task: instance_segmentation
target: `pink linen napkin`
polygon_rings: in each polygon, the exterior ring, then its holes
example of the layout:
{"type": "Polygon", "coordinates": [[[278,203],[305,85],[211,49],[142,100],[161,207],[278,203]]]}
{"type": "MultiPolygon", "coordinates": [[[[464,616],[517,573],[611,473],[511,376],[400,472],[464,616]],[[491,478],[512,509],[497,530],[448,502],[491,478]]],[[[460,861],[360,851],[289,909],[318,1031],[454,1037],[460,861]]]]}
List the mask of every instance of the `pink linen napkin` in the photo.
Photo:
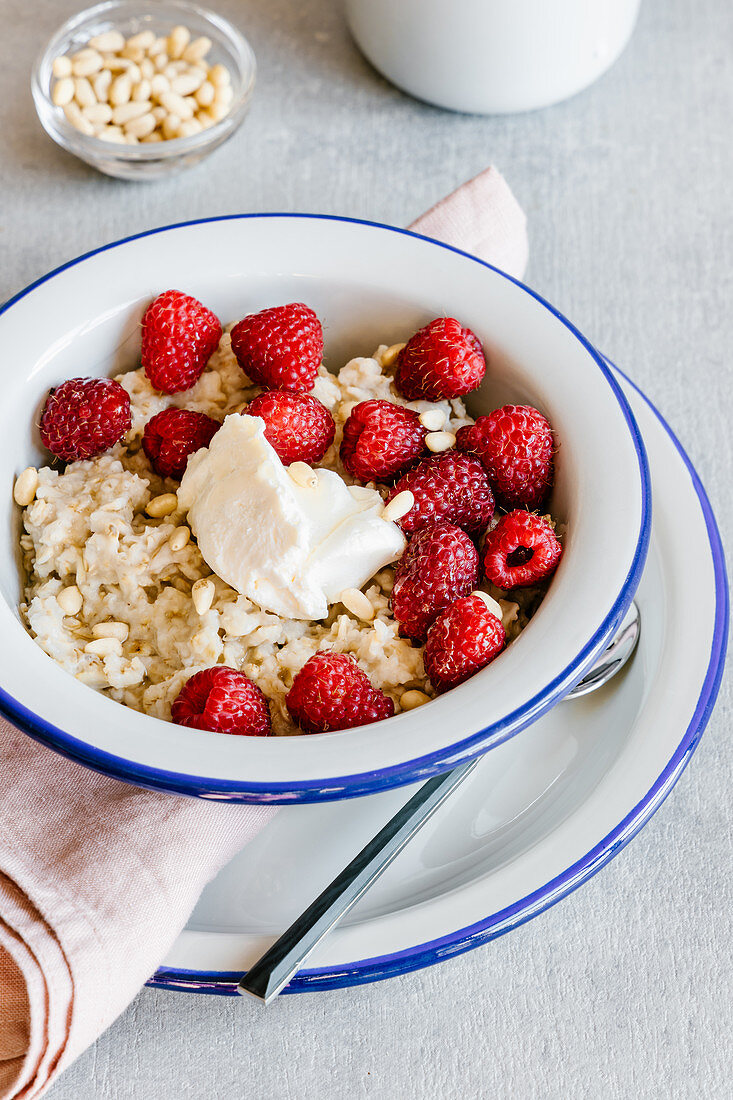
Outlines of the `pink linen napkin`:
{"type": "MultiPolygon", "coordinates": [[[[37,1097],[122,1012],[174,943],[205,884],[272,818],[275,808],[224,804],[142,790],[91,772],[56,755],[0,719],[0,1100],[37,1097]]],[[[447,197],[411,225],[413,229],[478,255],[521,278],[528,253],[525,216],[499,172],[491,167],[447,197]]]]}
{"type": "Polygon", "coordinates": [[[409,226],[411,230],[444,242],[487,261],[516,278],[522,279],[528,262],[528,242],[525,214],[517,202],[503,177],[496,168],[490,167],[441,200],[409,226]]]}

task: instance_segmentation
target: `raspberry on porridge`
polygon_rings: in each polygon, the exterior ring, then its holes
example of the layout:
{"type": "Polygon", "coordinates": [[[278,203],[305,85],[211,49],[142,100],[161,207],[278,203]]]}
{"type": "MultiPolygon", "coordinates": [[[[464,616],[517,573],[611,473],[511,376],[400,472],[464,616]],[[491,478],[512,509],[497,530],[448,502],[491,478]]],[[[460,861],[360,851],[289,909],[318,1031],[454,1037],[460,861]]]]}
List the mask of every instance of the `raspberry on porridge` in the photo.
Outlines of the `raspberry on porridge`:
{"type": "MultiPolygon", "coordinates": [[[[141,368],[91,386],[88,414],[93,449],[65,448],[64,427],[74,416],[55,415],[54,453],[67,460],[21,474],[14,496],[23,513],[22,554],[26,579],[21,611],[30,632],[45,652],[81,682],[149,716],[222,733],[285,734],[345,729],[416,708],[481,668],[523,629],[539,603],[562,550],[550,520],[525,512],[493,515],[497,485],[549,483],[545,441],[497,450],[496,431],[475,431],[461,396],[480,382],[486,364],[476,337],[451,317],[432,323],[404,345],[380,345],[371,356],[352,359],[334,375],[323,366],[320,320],[300,303],[261,311],[220,333],[215,313],[181,292],[165,292],[146,311],[141,368]],[[436,365],[435,348],[448,358],[436,365]]],[[[534,409],[505,423],[515,444],[525,422],[535,431],[547,423],[534,409]]]]}

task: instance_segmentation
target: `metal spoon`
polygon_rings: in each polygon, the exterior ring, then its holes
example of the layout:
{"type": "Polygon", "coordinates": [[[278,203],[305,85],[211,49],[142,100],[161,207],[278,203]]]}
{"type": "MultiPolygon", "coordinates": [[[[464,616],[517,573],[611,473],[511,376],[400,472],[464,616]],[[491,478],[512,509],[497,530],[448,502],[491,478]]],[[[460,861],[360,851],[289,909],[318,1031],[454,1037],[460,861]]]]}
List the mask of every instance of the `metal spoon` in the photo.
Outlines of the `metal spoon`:
{"type": "MultiPolygon", "coordinates": [[[[477,766],[481,760],[479,756],[425,782],[408,801],[247,972],[237,986],[239,994],[250,994],[267,1005],[277,996],[301,968],[306,959],[331,930],[351,909],[425,823],[477,766]]],[[[574,699],[594,691],[610,680],[633,655],[640,633],[640,612],[633,602],[612,641],[592,667],[565,698],[574,699]]]]}

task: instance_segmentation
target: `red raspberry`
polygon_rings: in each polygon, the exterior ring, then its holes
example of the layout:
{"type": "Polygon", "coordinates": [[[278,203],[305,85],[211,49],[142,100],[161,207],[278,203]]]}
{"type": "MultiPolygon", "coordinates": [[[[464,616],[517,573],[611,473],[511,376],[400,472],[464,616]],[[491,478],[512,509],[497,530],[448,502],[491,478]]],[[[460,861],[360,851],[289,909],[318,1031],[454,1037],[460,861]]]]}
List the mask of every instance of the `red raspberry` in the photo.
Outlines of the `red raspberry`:
{"type": "Polygon", "coordinates": [[[494,509],[494,500],[485,470],[478,460],[470,456],[449,452],[422,461],[400,478],[389,495],[389,500],[403,490],[412,491],[416,502],[407,514],[398,522],[404,531],[409,534],[442,521],[450,522],[473,534],[483,530],[491,520],[494,509]]]}
{"type": "Polygon", "coordinates": [[[245,410],[248,415],[262,418],[265,423],[265,436],[285,465],[298,461],[313,463],[321,460],[333,441],[336,426],[329,411],[320,401],[310,395],[285,391],[268,391],[257,396],[245,410]]]}
{"type": "Polygon", "coordinates": [[[479,569],[478,555],[473,543],[466,533],[449,523],[442,523],[432,527],[423,529],[412,537],[405,553],[396,565],[391,604],[394,615],[401,627],[401,633],[417,641],[423,641],[429,627],[439,614],[458,598],[471,592],[477,584],[479,569]]]}
{"type": "Polygon", "coordinates": [[[172,721],[183,726],[222,733],[255,736],[266,736],[271,734],[271,721],[268,703],[260,688],[244,674],[228,666],[218,665],[199,671],[190,677],[173,703],[171,710],[172,721]]]}
{"type": "Polygon", "coordinates": [[[436,691],[440,694],[468,679],[492,661],[503,649],[506,639],[502,623],[488,608],[483,599],[475,595],[469,595],[458,600],[440,615],[429,630],[424,652],[425,669],[436,691]]]}
{"type": "Polygon", "coordinates": [[[286,698],[286,705],[291,716],[305,733],[316,733],[352,728],[390,717],[394,714],[394,705],[391,699],[373,686],[352,656],[322,651],[309,658],[296,676],[286,698]]]}
{"type": "Polygon", "coordinates": [[[340,455],[345,469],[355,478],[363,482],[373,481],[386,481],[398,476],[421,457],[424,452],[426,431],[420,422],[418,414],[412,410],[385,400],[376,399],[362,402],[354,407],[344,426],[340,455]]]}
{"type": "Polygon", "coordinates": [[[251,381],[268,389],[281,389],[303,392],[311,390],[323,355],[323,334],[321,324],[313,310],[301,303],[292,304],[266,309],[258,313],[247,316],[234,327],[231,333],[231,345],[239,364],[251,381]]]}
{"type": "Polygon", "coordinates": [[[408,400],[424,399],[434,401],[461,396],[476,388],[485,376],[486,363],[482,347],[474,333],[469,329],[463,328],[455,318],[443,317],[434,320],[414,334],[398,355],[395,382],[398,392],[408,400]]]}
{"type": "Polygon", "coordinates": [[[537,584],[555,571],[562,554],[562,548],[548,519],[526,511],[513,511],[502,517],[495,528],[487,535],[483,553],[483,564],[486,577],[500,588],[506,589],[537,584]]]}
{"type": "Polygon", "coordinates": [[[506,405],[487,416],[480,416],[475,424],[459,429],[456,436],[457,450],[476,455],[485,466],[497,497],[505,508],[525,507],[534,510],[541,505],[551,486],[553,445],[552,430],[546,418],[537,410],[529,406],[506,405]]]}
{"type": "Polygon", "coordinates": [[[179,480],[183,477],[189,456],[199,449],[208,446],[220,426],[219,422],[203,413],[174,407],[170,407],[153,416],[145,426],[142,441],[143,448],[157,475],[179,480]]]}
{"type": "Polygon", "coordinates": [[[126,390],[115,380],[104,378],[73,378],[50,390],[44,406],[39,426],[42,441],[50,452],[64,461],[73,461],[93,458],[117,443],[131,426],[130,398],[126,390]]]}
{"type": "Polygon", "coordinates": [[[222,333],[221,325],[216,315],[196,299],[176,290],[169,290],[159,295],[147,308],[142,320],[142,340],[141,361],[146,374],[152,386],[165,393],[175,393],[192,387],[202,374],[209,359],[217,347],[222,333]]]}

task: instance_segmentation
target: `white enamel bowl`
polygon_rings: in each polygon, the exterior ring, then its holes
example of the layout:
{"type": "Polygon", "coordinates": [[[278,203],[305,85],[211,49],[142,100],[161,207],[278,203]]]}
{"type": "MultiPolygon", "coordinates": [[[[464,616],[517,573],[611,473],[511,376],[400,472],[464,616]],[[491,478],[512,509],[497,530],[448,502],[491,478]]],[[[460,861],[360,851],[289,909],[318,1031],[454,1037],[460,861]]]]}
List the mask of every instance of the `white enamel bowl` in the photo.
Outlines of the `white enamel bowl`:
{"type": "Polygon", "coordinates": [[[563,697],[609,640],[640,579],[648,545],[650,518],[648,469],[640,435],[627,404],[601,357],[567,321],[521,284],[470,256],[402,230],[344,219],[291,215],[252,215],[173,226],[110,245],[58,269],[11,300],[0,314],[0,341],[7,365],[0,417],[0,478],[7,519],[0,554],[0,711],[28,733],[81,763],[135,784],[222,800],[265,802],[330,800],[367,793],[429,776],[491,748],[526,727],[563,697]],[[352,731],[299,738],[228,737],[179,727],[130,710],[75,681],[37,647],[22,625],[17,608],[20,590],[17,544],[20,518],[11,498],[13,478],[27,465],[46,461],[35,425],[48,388],[69,376],[109,374],[137,364],[141,312],[154,295],[173,286],[198,296],[227,322],[266,306],[293,300],[307,301],[324,321],[327,364],[334,370],[355,354],[369,354],[378,343],[400,341],[433,316],[453,313],[476,332],[489,353],[488,378],[468,403],[475,416],[509,400],[531,401],[550,417],[558,443],[552,510],[567,526],[564,556],[544,601],[526,630],[494,663],[457,689],[416,711],[352,731]]]}

